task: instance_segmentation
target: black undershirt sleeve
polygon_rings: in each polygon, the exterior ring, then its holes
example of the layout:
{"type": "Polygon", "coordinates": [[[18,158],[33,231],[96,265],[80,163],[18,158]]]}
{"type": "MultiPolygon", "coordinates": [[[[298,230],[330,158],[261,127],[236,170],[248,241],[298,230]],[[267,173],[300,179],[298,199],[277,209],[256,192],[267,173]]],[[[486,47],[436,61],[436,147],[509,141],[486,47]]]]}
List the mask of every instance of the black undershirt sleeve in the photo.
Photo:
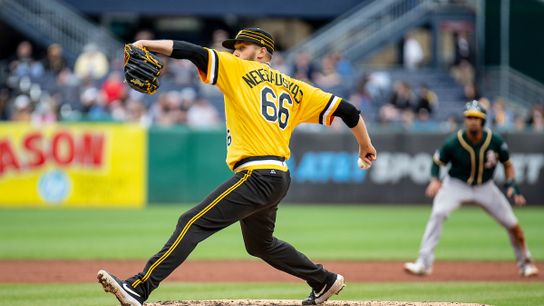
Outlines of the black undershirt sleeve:
{"type": "Polygon", "coordinates": [[[207,50],[203,47],[198,45],[183,41],[173,41],[173,50],[170,56],[171,58],[180,59],[185,59],[189,60],[200,70],[207,73],[209,55],[207,50]]]}
{"type": "Polygon", "coordinates": [[[440,165],[433,160],[431,168],[431,176],[437,178],[439,178],[440,170],[440,165]]]}
{"type": "Polygon", "coordinates": [[[358,109],[350,103],[343,100],[342,100],[337,108],[333,114],[333,116],[340,117],[349,128],[353,128],[354,127],[358,124],[359,120],[359,115],[360,113],[358,109]]]}

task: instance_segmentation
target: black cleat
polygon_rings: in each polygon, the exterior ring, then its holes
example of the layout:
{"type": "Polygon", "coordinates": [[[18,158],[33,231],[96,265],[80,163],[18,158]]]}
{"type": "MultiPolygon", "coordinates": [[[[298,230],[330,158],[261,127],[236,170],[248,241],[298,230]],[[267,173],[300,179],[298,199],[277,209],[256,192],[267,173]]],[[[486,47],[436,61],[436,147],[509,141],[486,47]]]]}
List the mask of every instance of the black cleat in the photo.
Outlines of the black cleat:
{"type": "Polygon", "coordinates": [[[128,284],[122,280],[104,270],[100,270],[98,273],[97,278],[99,282],[103,287],[105,292],[109,292],[115,295],[116,298],[118,299],[122,306],[142,306],[144,302],[144,298],[139,294],[128,284]]]}
{"type": "Polygon", "coordinates": [[[316,305],[321,304],[328,300],[333,294],[338,294],[345,286],[344,279],[343,275],[331,273],[326,282],[318,289],[313,289],[310,294],[308,298],[302,301],[302,305],[316,305]]]}

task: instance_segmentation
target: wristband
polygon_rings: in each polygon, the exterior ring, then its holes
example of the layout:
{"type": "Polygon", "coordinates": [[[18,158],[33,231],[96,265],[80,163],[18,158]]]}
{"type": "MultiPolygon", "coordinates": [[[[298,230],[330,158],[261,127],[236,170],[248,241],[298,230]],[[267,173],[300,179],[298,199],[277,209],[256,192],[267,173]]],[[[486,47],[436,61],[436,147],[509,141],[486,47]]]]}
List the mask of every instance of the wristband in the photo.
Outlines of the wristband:
{"type": "Polygon", "coordinates": [[[520,194],[520,190],[518,185],[517,184],[514,179],[510,179],[506,181],[504,185],[506,189],[511,188],[513,189],[513,191],[512,195],[518,195],[520,194]]]}

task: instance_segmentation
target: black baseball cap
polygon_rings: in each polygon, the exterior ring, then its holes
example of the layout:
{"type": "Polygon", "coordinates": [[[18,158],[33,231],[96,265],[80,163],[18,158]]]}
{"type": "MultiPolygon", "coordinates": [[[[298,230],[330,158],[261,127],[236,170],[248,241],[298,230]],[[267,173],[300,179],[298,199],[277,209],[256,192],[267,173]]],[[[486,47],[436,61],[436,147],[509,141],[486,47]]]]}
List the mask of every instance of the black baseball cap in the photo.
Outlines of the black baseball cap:
{"type": "Polygon", "coordinates": [[[239,41],[243,41],[253,43],[266,48],[271,55],[274,51],[274,40],[271,34],[259,28],[255,27],[251,27],[240,30],[234,39],[228,39],[222,42],[223,47],[233,50],[235,49],[234,47],[235,43],[239,41]]]}

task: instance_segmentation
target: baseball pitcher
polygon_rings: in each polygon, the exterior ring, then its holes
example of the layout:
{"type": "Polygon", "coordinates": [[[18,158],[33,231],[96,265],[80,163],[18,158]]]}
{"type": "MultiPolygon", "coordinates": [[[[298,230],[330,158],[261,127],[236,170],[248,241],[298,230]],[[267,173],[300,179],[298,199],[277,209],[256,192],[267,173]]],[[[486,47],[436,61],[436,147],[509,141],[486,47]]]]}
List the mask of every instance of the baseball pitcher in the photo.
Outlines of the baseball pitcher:
{"type": "MultiPolygon", "coordinates": [[[[235,38],[224,41],[222,46],[232,49],[233,53],[221,52],[182,41],[160,40],[135,42],[132,47],[145,49],[178,59],[188,59],[196,66],[202,82],[217,86],[224,95],[227,135],[227,164],[234,173],[232,178],[220,186],[198,205],[182,214],[171,237],[157,254],[151,257],[142,271],[124,281],[101,269],[98,273],[99,281],[107,292],[113,293],[122,305],[141,306],[164,279],[186,260],[197,244],[216,232],[239,221],[247,253],[262,259],[273,267],[306,281],[312,289],[309,297],[302,302],[303,306],[321,304],[344,287],[344,279],[341,275],[328,271],[321,265],[314,263],[291,245],[273,236],[278,205],[287,192],[290,182],[290,175],[285,161],[290,157],[289,141],[294,128],[302,122],[330,125],[334,117],[340,117],[351,130],[359,144],[359,162],[363,168],[369,168],[376,157],[376,151],[372,145],[364,122],[357,109],[343,99],[288,76],[272,68],[269,63],[275,48],[273,36],[259,28],[247,28],[240,31],[235,38]]],[[[157,83],[153,81],[158,73],[151,73],[149,79],[134,83],[145,91],[153,92],[157,83]]],[[[133,78],[145,74],[131,74],[133,78]]]]}
{"type": "Polygon", "coordinates": [[[434,260],[434,250],[438,243],[442,232],[443,223],[452,212],[458,208],[465,202],[473,202],[480,206],[501,225],[507,230],[514,251],[521,276],[526,277],[538,275],[538,269],[534,264],[525,240],[523,231],[507,199],[492,180],[495,168],[499,161],[503,164],[506,180],[507,195],[512,198],[515,204],[521,206],[525,205],[525,199],[521,193],[515,181],[514,167],[511,162],[507,145],[502,138],[488,129],[484,128],[487,114],[485,110],[478,101],[473,101],[466,104],[464,112],[466,130],[461,130],[447,139],[443,146],[434,154],[431,172],[432,178],[426,190],[427,195],[434,198],[432,211],[423,236],[417,261],[406,263],[404,267],[406,272],[416,275],[427,275],[431,273],[434,260]],[[442,183],[439,178],[439,166],[452,165],[442,183]]]}

